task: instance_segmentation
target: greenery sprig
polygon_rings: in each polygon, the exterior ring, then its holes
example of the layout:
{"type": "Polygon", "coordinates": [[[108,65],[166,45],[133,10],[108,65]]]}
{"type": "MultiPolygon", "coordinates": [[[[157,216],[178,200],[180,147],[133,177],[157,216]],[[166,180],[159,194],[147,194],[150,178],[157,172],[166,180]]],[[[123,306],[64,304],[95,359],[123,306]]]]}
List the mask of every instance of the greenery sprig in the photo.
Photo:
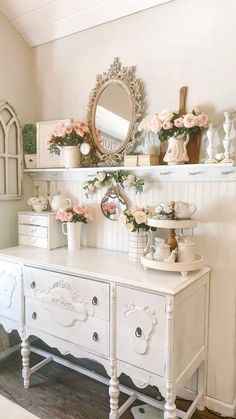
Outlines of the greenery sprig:
{"type": "Polygon", "coordinates": [[[113,184],[120,184],[124,188],[126,187],[134,189],[136,193],[140,193],[144,191],[143,190],[144,180],[134,175],[124,171],[117,171],[111,172],[101,171],[103,172],[98,172],[96,176],[92,179],[87,182],[84,186],[85,193],[87,197],[97,192],[97,190],[103,187],[108,187],[113,184]]]}

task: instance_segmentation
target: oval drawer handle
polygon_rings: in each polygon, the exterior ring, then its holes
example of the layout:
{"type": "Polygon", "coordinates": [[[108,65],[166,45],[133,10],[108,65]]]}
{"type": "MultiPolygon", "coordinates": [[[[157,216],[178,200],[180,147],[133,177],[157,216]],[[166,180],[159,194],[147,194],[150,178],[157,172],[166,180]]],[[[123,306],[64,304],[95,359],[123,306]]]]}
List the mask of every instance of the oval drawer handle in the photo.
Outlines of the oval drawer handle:
{"type": "Polygon", "coordinates": [[[32,281],[30,285],[31,288],[34,289],[36,288],[36,282],[34,281],[32,281]]]}
{"type": "Polygon", "coordinates": [[[32,313],[32,317],[35,321],[37,318],[37,313],[35,312],[32,313]]]}
{"type": "Polygon", "coordinates": [[[135,331],[135,335],[138,339],[139,338],[142,336],[142,329],[139,327],[137,327],[135,331]]]}
{"type": "Polygon", "coordinates": [[[92,300],[92,304],[95,306],[98,305],[98,299],[95,295],[92,300]]]}
{"type": "Polygon", "coordinates": [[[93,335],[93,340],[97,342],[99,339],[98,333],[96,332],[94,332],[93,335]]]}

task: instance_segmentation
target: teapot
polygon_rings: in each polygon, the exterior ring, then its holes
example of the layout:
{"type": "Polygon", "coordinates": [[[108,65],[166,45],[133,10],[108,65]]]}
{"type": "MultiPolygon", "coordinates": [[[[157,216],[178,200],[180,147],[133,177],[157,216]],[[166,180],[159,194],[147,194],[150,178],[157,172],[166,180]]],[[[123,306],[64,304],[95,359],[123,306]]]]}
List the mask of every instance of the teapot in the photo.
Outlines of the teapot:
{"type": "Polygon", "coordinates": [[[72,205],[72,202],[70,198],[66,198],[63,194],[58,193],[58,194],[53,196],[51,200],[50,198],[50,204],[51,210],[56,212],[59,208],[65,208],[72,205]]]}
{"type": "Polygon", "coordinates": [[[171,253],[170,250],[170,245],[167,244],[165,240],[166,239],[156,238],[155,239],[155,245],[151,245],[150,248],[150,250],[154,249],[154,253],[153,255],[154,259],[159,261],[163,261],[169,257],[171,253]]]}
{"type": "Polygon", "coordinates": [[[190,204],[187,202],[181,201],[177,201],[175,204],[175,213],[176,219],[190,219],[191,217],[195,212],[197,208],[195,204],[190,204]]]}
{"type": "Polygon", "coordinates": [[[177,237],[178,249],[178,262],[190,262],[195,260],[195,243],[191,236],[181,236],[179,237],[177,237]]]}

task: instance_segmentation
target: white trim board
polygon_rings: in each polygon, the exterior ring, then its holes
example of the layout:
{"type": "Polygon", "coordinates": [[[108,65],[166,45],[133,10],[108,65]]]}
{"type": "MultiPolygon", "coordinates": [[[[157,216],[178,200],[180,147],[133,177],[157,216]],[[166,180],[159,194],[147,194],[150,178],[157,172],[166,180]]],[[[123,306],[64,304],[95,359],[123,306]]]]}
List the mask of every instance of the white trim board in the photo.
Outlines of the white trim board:
{"type": "Polygon", "coordinates": [[[233,404],[228,404],[222,401],[206,396],[206,407],[211,411],[219,413],[224,416],[229,417],[235,418],[236,416],[236,399],[235,399],[233,404]]]}
{"type": "Polygon", "coordinates": [[[0,2],[0,9],[29,45],[31,47],[35,47],[44,43],[52,41],[114,20],[157,6],[167,3],[175,0],[79,0],[70,0],[70,3],[66,0],[55,1],[49,0],[36,0],[32,8],[32,2],[28,0],[21,0],[21,3],[14,0],[0,2]]]}

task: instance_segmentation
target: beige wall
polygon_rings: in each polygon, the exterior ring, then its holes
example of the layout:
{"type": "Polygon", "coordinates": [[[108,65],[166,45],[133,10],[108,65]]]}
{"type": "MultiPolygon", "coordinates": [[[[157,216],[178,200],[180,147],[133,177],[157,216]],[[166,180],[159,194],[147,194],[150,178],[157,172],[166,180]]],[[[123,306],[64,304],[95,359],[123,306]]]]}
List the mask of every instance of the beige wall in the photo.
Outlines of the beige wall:
{"type": "MultiPolygon", "coordinates": [[[[16,32],[0,12],[0,48],[1,54],[0,77],[0,99],[6,99],[13,105],[21,119],[22,124],[34,120],[34,77],[33,72],[34,68],[33,61],[33,53],[22,39],[16,32]]],[[[0,248],[13,246],[17,244],[17,211],[26,207],[25,200],[15,201],[0,201],[0,248]]],[[[24,178],[24,193],[26,197],[29,194],[32,186],[29,178],[24,178]]]]}
{"type": "MultiPolygon", "coordinates": [[[[114,57],[118,55],[124,65],[137,65],[137,75],[144,81],[146,88],[148,112],[158,111],[166,107],[177,109],[179,88],[184,85],[189,86],[187,105],[188,109],[197,105],[210,115],[213,121],[223,121],[222,111],[228,108],[236,108],[236,86],[235,79],[236,57],[236,46],[235,27],[236,5],[235,0],[176,0],[176,1],[103,25],[91,29],[41,46],[34,49],[36,68],[37,98],[37,120],[54,119],[68,117],[85,118],[89,94],[95,84],[96,75],[106,70],[114,57]]],[[[225,326],[218,327],[217,336],[212,322],[210,347],[214,356],[210,357],[210,369],[208,383],[208,395],[231,405],[235,396],[233,385],[235,378],[233,363],[233,348],[230,343],[222,344],[222,338],[225,326]]],[[[227,295],[233,295],[235,288],[229,284],[229,294],[225,293],[218,295],[217,283],[213,287],[212,297],[216,293],[223,306],[227,306],[227,295]]],[[[225,322],[229,324],[232,319],[232,312],[219,313],[219,304],[212,301],[212,309],[219,316],[225,316],[225,322]]],[[[234,263],[233,258],[230,263],[234,263]]]]}

